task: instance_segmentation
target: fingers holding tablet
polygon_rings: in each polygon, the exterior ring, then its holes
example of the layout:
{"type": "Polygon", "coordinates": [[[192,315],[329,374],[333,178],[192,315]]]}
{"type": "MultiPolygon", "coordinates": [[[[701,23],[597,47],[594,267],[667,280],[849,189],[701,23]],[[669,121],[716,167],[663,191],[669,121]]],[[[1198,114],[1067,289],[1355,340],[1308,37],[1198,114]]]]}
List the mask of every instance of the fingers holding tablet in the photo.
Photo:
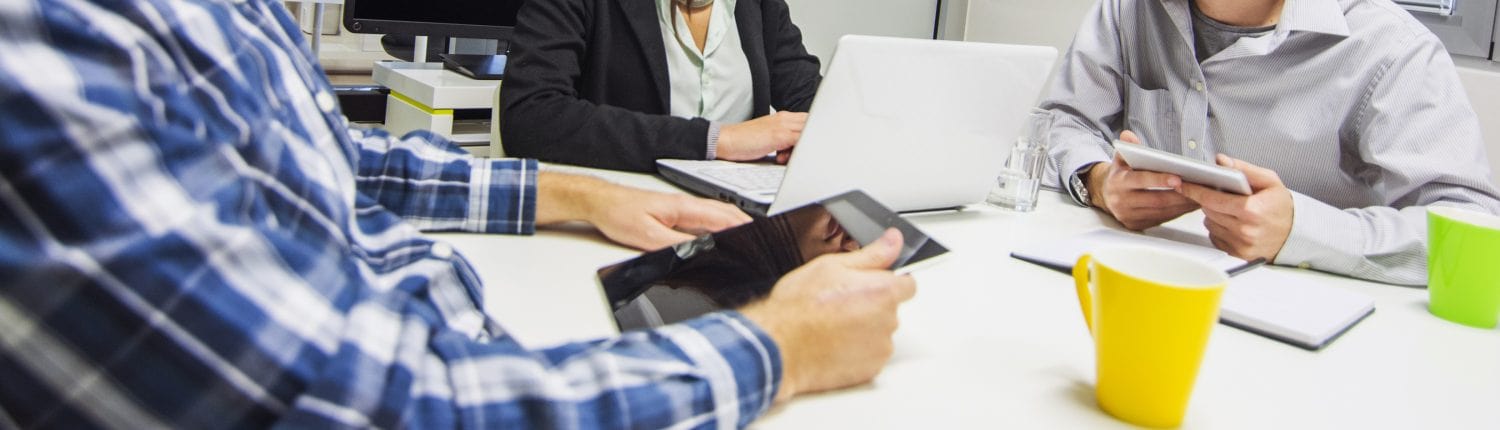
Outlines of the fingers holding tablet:
{"type": "Polygon", "coordinates": [[[1140,145],[1117,140],[1114,145],[1118,157],[1124,160],[1132,169],[1172,174],[1179,177],[1184,181],[1211,187],[1223,191],[1244,195],[1252,194],[1251,187],[1244,173],[1233,168],[1221,166],[1140,145]]]}
{"type": "MultiPolygon", "coordinates": [[[[1198,205],[1177,192],[1183,183],[1183,179],[1173,174],[1135,168],[1117,152],[1113,161],[1095,164],[1087,175],[1090,204],[1107,212],[1128,229],[1141,230],[1155,226],[1197,209],[1198,205]]],[[[1121,140],[1128,141],[1133,140],[1134,134],[1124,132],[1121,140]]],[[[1122,142],[1121,146],[1138,146],[1122,142]]]]}

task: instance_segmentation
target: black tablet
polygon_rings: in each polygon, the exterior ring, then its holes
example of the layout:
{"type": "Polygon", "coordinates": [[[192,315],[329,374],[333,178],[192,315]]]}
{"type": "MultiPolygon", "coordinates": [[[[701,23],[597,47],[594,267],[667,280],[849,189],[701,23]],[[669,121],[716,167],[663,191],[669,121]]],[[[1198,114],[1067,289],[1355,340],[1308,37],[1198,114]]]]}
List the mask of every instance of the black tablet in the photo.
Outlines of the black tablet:
{"type": "Polygon", "coordinates": [[[904,273],[949,251],[890,210],[859,190],[846,193],[741,226],[699,237],[693,240],[602,268],[598,272],[599,281],[621,330],[654,327],[686,320],[718,309],[737,308],[766,295],[783,275],[820,255],[855,250],[879,238],[887,228],[895,227],[902,232],[905,244],[891,268],[904,273]]]}

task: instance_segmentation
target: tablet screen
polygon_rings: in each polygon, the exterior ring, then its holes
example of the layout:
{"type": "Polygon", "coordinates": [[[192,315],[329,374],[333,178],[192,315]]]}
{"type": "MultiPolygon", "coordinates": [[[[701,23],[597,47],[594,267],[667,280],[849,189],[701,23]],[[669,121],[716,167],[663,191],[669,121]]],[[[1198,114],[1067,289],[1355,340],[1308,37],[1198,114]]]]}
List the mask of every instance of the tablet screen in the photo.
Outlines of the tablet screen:
{"type": "Polygon", "coordinates": [[[688,319],[719,309],[737,308],[768,294],[776,282],[788,272],[821,255],[855,250],[879,238],[886,228],[894,227],[902,231],[904,239],[902,250],[892,269],[907,267],[946,253],[946,249],[896,214],[861,192],[853,191],[748,224],[707,235],[665,249],[649,252],[630,260],[602,268],[598,272],[599,280],[621,330],[655,327],[688,319]]]}

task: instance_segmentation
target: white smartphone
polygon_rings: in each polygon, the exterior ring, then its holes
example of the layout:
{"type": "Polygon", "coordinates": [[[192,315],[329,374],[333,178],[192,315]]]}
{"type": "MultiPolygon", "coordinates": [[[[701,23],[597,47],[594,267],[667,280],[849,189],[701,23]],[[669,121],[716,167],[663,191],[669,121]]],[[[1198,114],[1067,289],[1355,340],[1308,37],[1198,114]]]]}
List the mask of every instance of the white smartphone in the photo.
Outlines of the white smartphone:
{"type": "Polygon", "coordinates": [[[1133,169],[1173,174],[1181,177],[1184,181],[1215,188],[1221,191],[1237,193],[1243,195],[1250,195],[1252,191],[1244,174],[1238,170],[1209,163],[1177,154],[1116,140],[1113,146],[1122,159],[1133,169]]]}

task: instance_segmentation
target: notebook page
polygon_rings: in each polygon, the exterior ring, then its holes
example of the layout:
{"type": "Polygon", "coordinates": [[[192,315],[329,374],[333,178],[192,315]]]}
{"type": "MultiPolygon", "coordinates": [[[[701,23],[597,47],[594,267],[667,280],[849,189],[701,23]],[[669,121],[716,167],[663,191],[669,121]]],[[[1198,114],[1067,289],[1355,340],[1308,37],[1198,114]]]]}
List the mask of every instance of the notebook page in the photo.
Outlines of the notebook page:
{"type": "Polygon", "coordinates": [[[1262,268],[1244,273],[1232,279],[1221,300],[1221,318],[1227,323],[1244,327],[1307,349],[1318,349],[1374,310],[1374,300],[1370,296],[1317,283],[1315,278],[1282,271],[1262,268]]]}

